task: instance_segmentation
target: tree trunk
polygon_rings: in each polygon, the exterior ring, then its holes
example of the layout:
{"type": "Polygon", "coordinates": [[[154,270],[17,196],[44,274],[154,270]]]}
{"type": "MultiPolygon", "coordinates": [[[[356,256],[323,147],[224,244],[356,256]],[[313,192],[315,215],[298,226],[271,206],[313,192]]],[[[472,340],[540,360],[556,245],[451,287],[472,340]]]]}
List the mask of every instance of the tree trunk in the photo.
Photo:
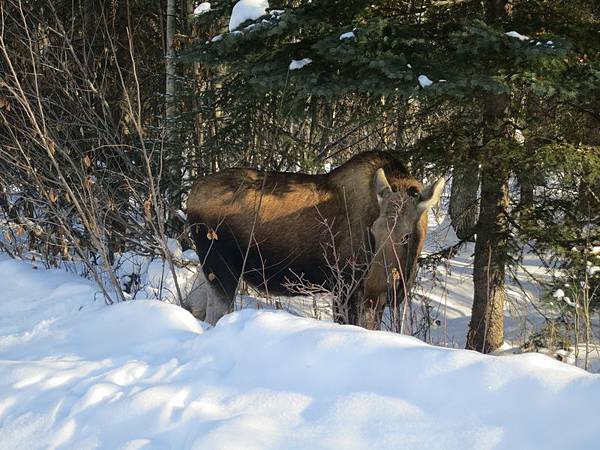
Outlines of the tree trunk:
{"type": "MultiPolygon", "coordinates": [[[[177,14],[177,2],[173,0],[167,0],[166,20],[165,79],[165,129],[164,136],[166,153],[164,159],[168,168],[168,175],[166,195],[166,199],[170,211],[182,209],[182,168],[183,155],[177,141],[176,118],[178,111],[176,96],[176,66],[175,59],[176,55],[174,38],[177,14]]],[[[171,230],[178,235],[183,231],[183,225],[177,214],[173,214],[168,219],[168,225],[171,230]]]]}
{"type": "Polygon", "coordinates": [[[454,167],[453,172],[451,192],[449,206],[449,213],[452,225],[458,238],[462,240],[472,238],[479,215],[478,195],[479,185],[479,163],[470,159],[466,164],[454,167]]]}
{"type": "MultiPolygon", "coordinates": [[[[509,99],[506,94],[489,94],[485,96],[484,119],[484,155],[481,173],[481,207],[477,230],[473,275],[474,295],[471,320],[467,337],[467,348],[486,353],[496,351],[504,342],[504,314],[505,288],[504,281],[508,247],[508,224],[506,215],[508,204],[508,180],[510,172],[503,161],[501,153],[504,149],[496,144],[510,138],[504,125],[509,99]]],[[[488,22],[494,22],[505,16],[506,0],[488,0],[488,22]]]]}
{"type": "Polygon", "coordinates": [[[166,33],[166,60],[165,64],[166,72],[166,110],[165,114],[166,120],[167,139],[172,138],[172,120],[176,114],[175,95],[175,53],[174,44],[175,22],[176,15],[175,0],[167,0],[166,33]]]}
{"type": "Polygon", "coordinates": [[[477,228],[477,234],[473,277],[474,287],[474,296],[471,321],[467,338],[467,348],[477,350],[484,353],[489,353],[499,348],[504,341],[503,315],[505,292],[504,282],[507,247],[508,225],[505,214],[508,204],[508,174],[499,174],[496,168],[492,165],[488,165],[482,171],[481,211],[477,228]]]}

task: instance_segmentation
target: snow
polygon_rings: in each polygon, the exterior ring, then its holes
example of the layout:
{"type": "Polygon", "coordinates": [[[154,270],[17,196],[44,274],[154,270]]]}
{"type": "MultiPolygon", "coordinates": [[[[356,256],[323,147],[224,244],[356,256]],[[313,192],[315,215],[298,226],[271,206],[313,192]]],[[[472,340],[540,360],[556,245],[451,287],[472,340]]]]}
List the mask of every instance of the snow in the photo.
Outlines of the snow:
{"type": "Polygon", "coordinates": [[[277,311],[244,309],[225,317],[212,329],[178,307],[161,301],[137,300],[106,307],[92,283],[60,270],[33,270],[31,263],[10,260],[0,254],[0,272],[3,278],[0,306],[0,449],[187,448],[302,449],[306,448],[513,449],[597,449],[600,431],[595,425],[599,417],[600,377],[541,355],[486,356],[470,351],[433,347],[414,338],[304,318],[277,311]]]}
{"type": "MultiPolygon", "coordinates": [[[[421,270],[416,288],[416,294],[425,300],[416,303],[415,308],[421,309],[426,305],[430,306],[429,317],[440,321],[440,326],[432,330],[429,336],[423,338],[430,343],[464,349],[466,342],[466,336],[471,315],[473,292],[473,280],[472,276],[474,248],[474,243],[465,243],[458,250],[454,257],[448,260],[435,271],[421,270]]],[[[518,282],[508,275],[506,281],[506,291],[507,299],[504,317],[505,329],[505,342],[512,348],[511,352],[519,352],[529,335],[543,325],[543,317],[539,314],[540,282],[550,282],[552,277],[548,274],[542,262],[534,253],[528,253],[526,246],[521,268],[515,268],[514,274],[517,278],[518,282]]],[[[428,231],[423,255],[437,252],[459,242],[448,217],[445,213],[436,214],[430,211],[428,231]]],[[[444,196],[441,211],[447,210],[448,196],[444,196]]]]}
{"type": "Polygon", "coordinates": [[[201,15],[206,13],[210,11],[211,9],[211,3],[207,2],[201,2],[194,10],[194,15],[201,15]]]}
{"type": "Polygon", "coordinates": [[[224,34],[218,34],[211,38],[210,42],[217,42],[222,40],[224,36],[222,35],[224,34]]]}
{"type": "Polygon", "coordinates": [[[248,20],[254,20],[265,14],[266,14],[266,9],[270,7],[267,0],[240,0],[234,5],[229,23],[229,31],[232,31],[236,29],[244,22],[248,20]]]}
{"type": "Polygon", "coordinates": [[[429,79],[426,75],[419,75],[418,78],[418,82],[421,87],[424,88],[431,86],[433,83],[433,81],[429,79]]]}
{"type": "Polygon", "coordinates": [[[561,289],[557,289],[553,294],[553,298],[560,299],[566,296],[563,290],[561,289]]]}
{"type": "Polygon", "coordinates": [[[600,266],[590,265],[586,269],[589,276],[594,276],[598,273],[600,273],[600,266]]]}
{"type": "Polygon", "coordinates": [[[344,33],[339,36],[339,40],[354,39],[355,39],[356,36],[355,36],[354,32],[350,31],[351,32],[346,32],[344,33]]]}
{"type": "Polygon", "coordinates": [[[172,238],[168,238],[166,243],[168,251],[169,251],[172,256],[173,257],[177,259],[183,259],[183,252],[180,244],[177,240],[172,238]]]}
{"type": "Polygon", "coordinates": [[[289,70],[298,70],[313,62],[310,58],[303,58],[305,59],[297,60],[293,60],[291,61],[289,66],[289,70]]]}
{"type": "Polygon", "coordinates": [[[522,41],[528,41],[530,38],[527,36],[521,34],[516,31],[510,31],[505,33],[507,36],[518,39],[522,41]]]}

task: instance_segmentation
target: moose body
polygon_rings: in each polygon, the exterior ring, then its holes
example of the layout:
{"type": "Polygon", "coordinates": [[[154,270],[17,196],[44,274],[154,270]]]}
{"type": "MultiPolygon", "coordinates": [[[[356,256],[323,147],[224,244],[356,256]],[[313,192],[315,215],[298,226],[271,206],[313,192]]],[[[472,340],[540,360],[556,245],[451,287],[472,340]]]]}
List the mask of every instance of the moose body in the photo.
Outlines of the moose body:
{"type": "Polygon", "coordinates": [[[240,277],[261,291],[276,295],[289,294],[294,280],[326,287],[341,281],[335,277],[348,278],[344,282],[355,285],[347,291],[346,312],[334,303],[334,316],[338,322],[347,322],[371,328],[378,328],[390,284],[399,281],[401,296],[409,290],[415,274],[417,258],[425,240],[427,218],[425,212],[439,197],[443,180],[425,190],[420,182],[410,177],[404,166],[391,153],[365,151],[328,174],[318,175],[258,171],[246,168],[232,168],[201,178],[194,183],[188,201],[188,219],[208,289],[194,289],[186,301],[186,306],[197,318],[214,323],[232,307],[240,277]],[[402,275],[390,277],[390,272],[402,275]]]}

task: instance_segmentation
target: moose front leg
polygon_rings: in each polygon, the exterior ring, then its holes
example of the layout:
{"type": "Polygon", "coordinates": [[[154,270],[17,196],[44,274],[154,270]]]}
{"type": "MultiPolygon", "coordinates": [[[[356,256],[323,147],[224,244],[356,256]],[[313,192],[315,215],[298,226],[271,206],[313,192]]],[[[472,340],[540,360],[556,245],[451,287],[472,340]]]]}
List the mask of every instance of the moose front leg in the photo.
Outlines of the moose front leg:
{"type": "Polygon", "coordinates": [[[208,283],[201,268],[199,268],[192,287],[183,303],[185,309],[189,310],[196,319],[203,321],[206,319],[206,314],[209,291],[208,283]]]}
{"type": "Polygon", "coordinates": [[[358,325],[370,330],[379,330],[387,298],[386,292],[372,298],[367,297],[362,303],[359,312],[359,316],[358,325]]]}

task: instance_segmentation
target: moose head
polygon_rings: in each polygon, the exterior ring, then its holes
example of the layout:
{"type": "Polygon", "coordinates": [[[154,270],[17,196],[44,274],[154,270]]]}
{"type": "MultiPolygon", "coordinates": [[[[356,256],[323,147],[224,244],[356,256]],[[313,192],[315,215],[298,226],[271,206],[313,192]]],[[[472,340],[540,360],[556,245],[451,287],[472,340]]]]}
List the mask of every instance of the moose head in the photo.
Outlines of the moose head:
{"type": "Polygon", "coordinates": [[[407,290],[409,287],[404,275],[408,253],[408,238],[421,224],[427,211],[439,201],[445,183],[442,177],[433,183],[422,188],[420,183],[411,184],[397,191],[393,191],[386,177],[384,170],[379,168],[374,177],[373,184],[380,212],[370,229],[374,244],[374,256],[365,279],[365,287],[362,317],[365,322],[360,325],[373,329],[379,323],[386,301],[388,284],[400,281],[407,290]]]}

